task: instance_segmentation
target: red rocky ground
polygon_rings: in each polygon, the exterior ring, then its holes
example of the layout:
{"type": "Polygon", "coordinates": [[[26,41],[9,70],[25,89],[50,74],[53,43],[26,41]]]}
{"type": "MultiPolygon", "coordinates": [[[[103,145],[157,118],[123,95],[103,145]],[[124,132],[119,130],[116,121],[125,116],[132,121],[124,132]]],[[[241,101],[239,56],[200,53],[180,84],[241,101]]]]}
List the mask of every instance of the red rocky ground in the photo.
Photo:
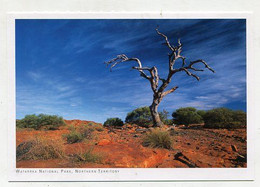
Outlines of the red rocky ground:
{"type": "Polygon", "coordinates": [[[223,129],[205,129],[200,126],[195,126],[188,128],[175,127],[174,130],[170,130],[173,141],[173,150],[155,148],[143,147],[141,141],[142,136],[146,133],[147,129],[135,126],[128,125],[120,129],[112,129],[106,128],[102,131],[94,131],[92,139],[72,144],[66,143],[62,135],[70,132],[68,125],[80,126],[81,125],[87,125],[91,122],[76,120],[66,120],[67,126],[63,127],[58,130],[41,131],[31,130],[18,130],[16,134],[16,142],[17,146],[21,143],[26,141],[36,136],[61,142],[64,147],[66,155],[71,155],[91,149],[95,153],[102,156],[102,160],[98,163],[88,162],[73,162],[69,159],[28,160],[17,161],[17,168],[127,168],[174,168],[197,167],[205,168],[220,167],[246,167],[246,129],[229,130],[223,129]]]}

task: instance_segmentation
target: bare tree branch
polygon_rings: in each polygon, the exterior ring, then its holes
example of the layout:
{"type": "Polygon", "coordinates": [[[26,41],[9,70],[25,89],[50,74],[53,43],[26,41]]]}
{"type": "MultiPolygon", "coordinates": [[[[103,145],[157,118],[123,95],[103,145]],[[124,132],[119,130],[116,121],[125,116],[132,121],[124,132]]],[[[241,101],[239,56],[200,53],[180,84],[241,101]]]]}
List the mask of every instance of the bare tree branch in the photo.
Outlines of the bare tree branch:
{"type": "Polygon", "coordinates": [[[206,66],[204,67],[208,69],[214,73],[216,72],[203,60],[201,59],[198,60],[190,62],[190,65],[188,66],[193,67],[191,66],[197,63],[201,63],[200,62],[204,64],[206,66]]]}
{"type": "Polygon", "coordinates": [[[175,91],[178,87],[177,85],[176,87],[174,87],[169,90],[162,93],[162,97],[163,97],[175,91]]]}
{"type": "Polygon", "coordinates": [[[147,79],[150,79],[150,77],[146,75],[142,68],[142,66],[141,61],[137,58],[129,58],[124,54],[120,54],[122,55],[117,55],[117,57],[112,59],[112,60],[106,62],[104,63],[108,65],[107,66],[111,65],[110,70],[111,72],[112,70],[112,68],[116,66],[118,64],[122,62],[133,61],[137,62],[138,66],[139,67],[135,67],[132,69],[136,69],[140,72],[140,76],[141,76],[147,79]]]}
{"type": "Polygon", "coordinates": [[[196,75],[190,72],[185,68],[182,69],[187,73],[187,75],[195,77],[199,82],[200,78],[196,75]]]}
{"type": "Polygon", "coordinates": [[[172,47],[169,41],[167,36],[161,33],[158,29],[157,27],[156,30],[156,31],[158,34],[159,35],[163,37],[164,37],[166,43],[165,44],[173,51],[175,51],[174,47],[172,47]]]}
{"type": "Polygon", "coordinates": [[[178,40],[178,44],[175,46],[171,44],[167,36],[159,31],[157,27],[156,29],[157,34],[164,38],[165,42],[164,44],[170,49],[168,56],[168,76],[164,79],[159,76],[157,68],[154,65],[152,68],[148,67],[143,67],[141,61],[137,58],[129,58],[124,54],[119,55],[115,58],[111,59],[110,61],[106,62],[107,66],[111,65],[110,70],[118,64],[123,62],[132,61],[136,62],[138,66],[134,66],[131,68],[140,72],[140,76],[144,77],[145,79],[149,80],[151,87],[152,91],[154,92],[153,97],[153,102],[150,107],[151,112],[154,124],[154,126],[161,126],[162,124],[159,115],[158,110],[158,106],[163,98],[167,95],[174,92],[178,87],[178,85],[166,91],[164,91],[168,86],[171,82],[171,78],[175,73],[184,71],[187,75],[195,78],[199,81],[200,79],[194,72],[204,71],[205,70],[194,67],[196,64],[201,63],[205,65],[205,69],[207,69],[214,73],[215,72],[205,61],[200,59],[195,61],[191,61],[188,65],[186,62],[186,57],[181,55],[182,49],[182,44],[179,38],[178,40]],[[180,59],[182,64],[180,68],[174,68],[175,64],[178,59],[180,59]],[[161,81],[161,85],[159,87],[159,81],[161,81]],[[145,73],[149,72],[150,76],[145,73]]]}

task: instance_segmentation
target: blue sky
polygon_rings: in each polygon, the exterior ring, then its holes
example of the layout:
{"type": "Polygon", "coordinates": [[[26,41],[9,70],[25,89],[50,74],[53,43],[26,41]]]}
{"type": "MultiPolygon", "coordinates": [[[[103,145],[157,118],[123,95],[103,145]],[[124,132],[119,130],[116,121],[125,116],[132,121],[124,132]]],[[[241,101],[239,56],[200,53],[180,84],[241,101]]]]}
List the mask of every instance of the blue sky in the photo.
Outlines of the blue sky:
{"type": "Polygon", "coordinates": [[[183,45],[182,55],[189,61],[203,59],[216,71],[215,75],[209,71],[200,72],[196,74],[201,78],[200,82],[182,72],[175,75],[172,80],[171,87],[180,86],[175,92],[166,96],[159,106],[159,110],[165,109],[171,113],[178,108],[190,106],[206,110],[218,107],[226,107],[238,110],[246,110],[246,21],[239,19],[213,19],[209,20],[189,19],[140,20],[136,19],[131,20],[68,20],[16,20],[16,115],[18,119],[23,118],[26,114],[41,113],[62,115],[65,119],[73,119],[92,120],[98,122],[103,122],[110,117],[118,117],[124,120],[127,113],[138,107],[151,105],[152,99],[152,92],[148,81],[139,76],[138,70],[131,70],[133,62],[122,63],[115,67],[111,73],[104,63],[117,55],[123,53],[130,57],[138,57],[144,66],[157,66],[160,77],[166,76],[168,66],[167,55],[169,51],[166,46],[162,45],[163,39],[155,33],[155,29],[158,25],[160,31],[168,36],[172,44],[176,44],[179,37],[183,45]]]}

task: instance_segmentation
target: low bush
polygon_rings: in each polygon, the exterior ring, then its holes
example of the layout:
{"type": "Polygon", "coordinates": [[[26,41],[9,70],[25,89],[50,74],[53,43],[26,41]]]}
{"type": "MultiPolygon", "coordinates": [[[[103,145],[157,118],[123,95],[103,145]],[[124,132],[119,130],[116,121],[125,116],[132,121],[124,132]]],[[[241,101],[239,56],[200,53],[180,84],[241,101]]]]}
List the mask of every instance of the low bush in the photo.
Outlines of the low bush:
{"type": "Polygon", "coordinates": [[[44,137],[35,137],[35,138],[24,142],[18,145],[16,149],[16,157],[18,161],[21,160],[43,160],[61,158],[65,158],[64,145],[62,141],[55,141],[43,138],[44,137]]]}
{"type": "Polygon", "coordinates": [[[202,117],[195,108],[191,107],[185,107],[187,108],[183,108],[177,109],[174,113],[173,111],[172,115],[174,119],[174,122],[177,124],[185,124],[183,125],[187,126],[191,124],[201,123],[203,122],[203,118],[202,117]]]}
{"type": "Polygon", "coordinates": [[[151,113],[149,107],[145,106],[147,107],[141,107],[136,109],[131,112],[128,113],[125,120],[127,122],[125,123],[136,124],[143,127],[148,127],[152,125],[152,118],[151,113]]]}
{"type": "Polygon", "coordinates": [[[33,115],[26,115],[23,119],[19,120],[16,121],[16,126],[19,128],[32,128],[36,130],[43,129],[50,130],[54,130],[59,128],[60,126],[65,125],[65,123],[62,117],[55,115],[38,114],[40,115],[31,114],[33,115]]]}
{"type": "Polygon", "coordinates": [[[143,146],[149,146],[155,148],[160,148],[171,149],[172,147],[172,142],[171,137],[168,131],[159,129],[160,128],[157,128],[152,130],[146,134],[145,134],[142,140],[143,142],[143,146]]]}
{"type": "Polygon", "coordinates": [[[71,144],[75,143],[80,142],[84,139],[84,136],[79,132],[75,130],[72,131],[68,134],[64,134],[63,137],[64,138],[66,139],[67,143],[71,144]]]}
{"type": "Polygon", "coordinates": [[[104,126],[108,127],[115,126],[119,126],[119,127],[124,125],[123,121],[121,119],[117,118],[109,118],[104,122],[104,126]]]}
{"type": "Polygon", "coordinates": [[[205,124],[204,127],[207,128],[225,128],[230,129],[241,128],[245,128],[246,126],[246,113],[242,111],[235,111],[225,108],[218,108],[214,109],[207,111],[204,117],[205,124]]]}
{"type": "Polygon", "coordinates": [[[205,116],[205,115],[207,112],[208,111],[202,110],[197,110],[197,112],[202,118],[203,120],[205,116]]]}

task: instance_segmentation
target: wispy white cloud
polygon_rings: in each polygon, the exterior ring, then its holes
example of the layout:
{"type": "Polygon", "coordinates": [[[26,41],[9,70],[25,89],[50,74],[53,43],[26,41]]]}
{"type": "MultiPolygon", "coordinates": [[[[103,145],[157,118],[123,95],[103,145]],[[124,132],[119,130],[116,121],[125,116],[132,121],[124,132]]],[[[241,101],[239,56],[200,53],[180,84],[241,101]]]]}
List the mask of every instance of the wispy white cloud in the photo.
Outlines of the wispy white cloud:
{"type": "Polygon", "coordinates": [[[42,79],[42,77],[41,73],[37,72],[34,72],[30,71],[26,74],[34,81],[38,81],[41,77],[42,79]]]}

